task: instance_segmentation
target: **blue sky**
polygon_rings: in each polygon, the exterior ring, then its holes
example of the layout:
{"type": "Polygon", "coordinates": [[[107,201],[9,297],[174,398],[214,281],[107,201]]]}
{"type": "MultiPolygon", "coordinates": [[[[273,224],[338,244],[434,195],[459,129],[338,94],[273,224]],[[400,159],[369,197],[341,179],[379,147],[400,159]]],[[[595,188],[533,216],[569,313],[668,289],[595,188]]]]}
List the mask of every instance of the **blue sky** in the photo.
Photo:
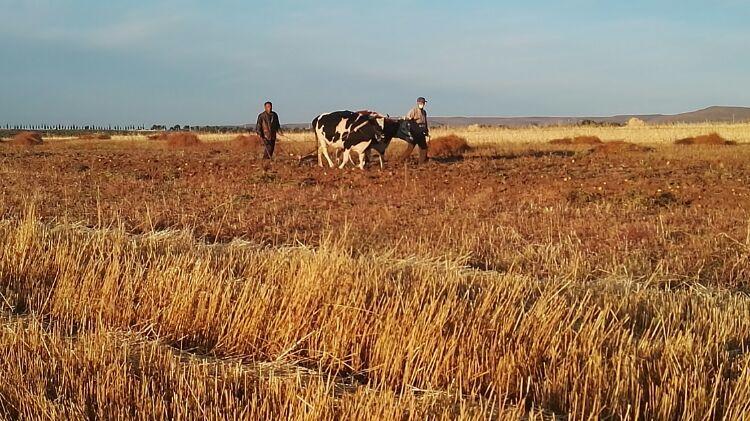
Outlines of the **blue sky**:
{"type": "Polygon", "coordinates": [[[419,95],[427,96],[430,115],[609,115],[621,113],[676,113],[714,105],[750,105],[750,4],[739,0],[695,1],[526,1],[522,2],[425,0],[361,2],[307,1],[141,1],[0,0],[0,123],[225,124],[253,122],[265,99],[273,100],[283,122],[307,122],[322,111],[367,108],[396,115],[405,113],[419,95]]]}

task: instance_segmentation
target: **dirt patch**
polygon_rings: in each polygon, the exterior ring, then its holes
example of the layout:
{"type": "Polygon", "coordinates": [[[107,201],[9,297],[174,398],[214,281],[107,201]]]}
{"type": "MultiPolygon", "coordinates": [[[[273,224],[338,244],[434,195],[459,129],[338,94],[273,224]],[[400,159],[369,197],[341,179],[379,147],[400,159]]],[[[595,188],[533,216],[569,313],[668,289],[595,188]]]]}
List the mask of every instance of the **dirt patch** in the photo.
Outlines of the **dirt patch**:
{"type": "Polygon", "coordinates": [[[168,147],[175,149],[190,148],[199,147],[203,145],[203,143],[196,134],[188,132],[177,132],[168,134],[166,138],[168,147]]]}
{"type": "Polygon", "coordinates": [[[681,145],[736,145],[736,142],[725,139],[715,132],[705,135],[701,135],[693,137],[689,137],[677,140],[674,144],[681,145]]]}
{"type": "Polygon", "coordinates": [[[563,145],[595,145],[603,143],[599,137],[595,136],[577,136],[572,138],[568,137],[559,139],[554,139],[549,142],[550,144],[563,145]]]}
{"type": "Polygon", "coordinates": [[[618,140],[619,141],[614,141],[602,143],[593,148],[591,152],[608,154],[611,153],[634,152],[648,152],[653,151],[653,148],[632,143],[624,141],[618,140]]]}
{"type": "Polygon", "coordinates": [[[255,152],[261,150],[263,146],[263,141],[258,135],[254,134],[246,134],[242,135],[239,135],[230,141],[230,145],[233,149],[249,151],[255,152]]]}
{"type": "Polygon", "coordinates": [[[111,138],[112,137],[108,134],[104,133],[86,133],[88,134],[83,134],[78,136],[79,141],[80,140],[110,140],[111,138]]]}
{"type": "Polygon", "coordinates": [[[15,135],[8,143],[14,146],[32,146],[39,145],[44,143],[42,137],[41,133],[36,132],[24,131],[26,132],[21,132],[15,135]]]}
{"type": "Polygon", "coordinates": [[[431,140],[428,146],[428,157],[433,158],[442,158],[461,157],[471,149],[467,143],[466,139],[453,134],[448,135],[439,137],[431,140]]]}

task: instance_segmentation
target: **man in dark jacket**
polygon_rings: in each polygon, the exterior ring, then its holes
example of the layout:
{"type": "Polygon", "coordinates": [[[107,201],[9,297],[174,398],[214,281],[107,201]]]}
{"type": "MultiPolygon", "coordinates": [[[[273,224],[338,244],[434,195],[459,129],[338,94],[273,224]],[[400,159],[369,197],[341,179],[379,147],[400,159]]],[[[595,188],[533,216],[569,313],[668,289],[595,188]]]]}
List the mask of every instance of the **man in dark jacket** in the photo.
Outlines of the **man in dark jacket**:
{"type": "Polygon", "coordinates": [[[272,103],[269,101],[264,104],[265,111],[258,115],[256,126],[256,132],[263,141],[264,143],[264,152],[263,159],[271,159],[275,146],[277,133],[280,132],[279,116],[272,109],[272,103]]]}

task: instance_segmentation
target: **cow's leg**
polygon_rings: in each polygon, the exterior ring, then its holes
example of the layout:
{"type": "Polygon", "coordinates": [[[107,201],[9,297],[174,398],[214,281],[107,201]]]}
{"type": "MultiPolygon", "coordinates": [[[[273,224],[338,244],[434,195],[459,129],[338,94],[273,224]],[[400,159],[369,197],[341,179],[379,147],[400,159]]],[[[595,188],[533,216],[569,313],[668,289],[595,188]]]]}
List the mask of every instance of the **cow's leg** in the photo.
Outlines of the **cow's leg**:
{"type": "Polygon", "coordinates": [[[407,147],[407,149],[401,157],[401,160],[404,161],[408,159],[412,153],[415,147],[415,145],[411,143],[409,143],[407,147]]]}
{"type": "Polygon", "coordinates": [[[364,170],[365,164],[367,161],[366,157],[367,157],[369,151],[369,147],[372,141],[368,141],[360,143],[352,148],[357,154],[359,161],[358,167],[362,170],[364,170]]]}
{"type": "Polygon", "coordinates": [[[343,151],[343,149],[338,149],[337,147],[334,152],[334,158],[336,165],[339,165],[341,162],[343,151]]]}
{"type": "Polygon", "coordinates": [[[421,148],[420,146],[419,153],[419,158],[418,162],[421,164],[425,163],[427,160],[427,149],[421,148]]]}
{"type": "Polygon", "coordinates": [[[321,151],[324,157],[325,157],[330,168],[332,168],[335,166],[334,165],[329,155],[327,145],[321,145],[321,151]]]}
{"type": "Polygon", "coordinates": [[[365,156],[365,152],[363,151],[358,151],[359,165],[360,170],[364,170],[365,165],[366,161],[365,156]]]}
{"type": "Polygon", "coordinates": [[[343,153],[343,159],[339,167],[339,169],[343,169],[350,159],[350,149],[345,149],[343,153]]]}

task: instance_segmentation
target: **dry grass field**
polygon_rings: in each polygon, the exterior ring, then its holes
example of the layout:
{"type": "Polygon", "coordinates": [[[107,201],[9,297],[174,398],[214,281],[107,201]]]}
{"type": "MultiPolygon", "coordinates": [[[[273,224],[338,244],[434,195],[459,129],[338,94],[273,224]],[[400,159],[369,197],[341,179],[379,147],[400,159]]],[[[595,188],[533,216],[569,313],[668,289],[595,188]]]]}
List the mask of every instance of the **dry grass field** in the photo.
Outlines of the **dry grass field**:
{"type": "Polygon", "coordinates": [[[750,124],[606,128],[582,127],[434,130],[433,137],[456,132],[473,148],[463,156],[434,159],[422,166],[393,160],[404,144],[394,141],[385,170],[323,169],[297,157],[315,149],[309,134],[295,134],[281,140],[273,163],[259,161],[257,152],[224,135],[200,136],[199,143],[116,136],[111,139],[49,139],[36,146],[0,145],[0,417],[10,419],[622,419],[749,419],[750,404],[750,124]],[[724,146],[676,145],[675,140],[714,132],[738,144],[724,146]],[[552,139],[598,136],[605,145],[550,145],[552,139]]]}

